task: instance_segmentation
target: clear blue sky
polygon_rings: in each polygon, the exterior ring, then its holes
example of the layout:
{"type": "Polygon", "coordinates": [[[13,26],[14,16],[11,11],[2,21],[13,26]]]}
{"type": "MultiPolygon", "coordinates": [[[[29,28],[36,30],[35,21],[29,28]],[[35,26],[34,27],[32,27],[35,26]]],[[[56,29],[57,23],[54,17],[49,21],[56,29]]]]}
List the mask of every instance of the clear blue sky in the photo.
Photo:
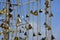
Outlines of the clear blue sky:
{"type": "MultiPolygon", "coordinates": [[[[53,34],[55,36],[56,40],[60,40],[60,0],[53,0],[52,5],[52,11],[54,15],[52,22],[53,34]]],[[[44,10],[44,2],[43,4],[44,0],[42,0],[42,7],[44,10]]],[[[0,5],[0,9],[3,9],[1,7],[0,5]]],[[[0,1],[1,3],[1,0],[0,1]]],[[[2,1],[3,1],[4,0],[2,0],[2,1]]],[[[13,2],[12,1],[12,3],[13,3],[13,2]]]]}
{"type": "Polygon", "coordinates": [[[59,3],[60,5],[60,0],[54,0],[52,3],[52,10],[54,15],[52,23],[53,27],[53,32],[56,38],[56,40],[60,40],[60,7],[59,3]]]}

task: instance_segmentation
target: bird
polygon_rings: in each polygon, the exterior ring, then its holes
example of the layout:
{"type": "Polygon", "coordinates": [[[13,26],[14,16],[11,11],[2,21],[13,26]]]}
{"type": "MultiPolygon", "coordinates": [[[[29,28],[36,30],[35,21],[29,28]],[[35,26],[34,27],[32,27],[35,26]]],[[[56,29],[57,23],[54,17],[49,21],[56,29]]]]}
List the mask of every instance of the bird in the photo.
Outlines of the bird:
{"type": "Polygon", "coordinates": [[[40,8],[39,13],[42,13],[44,11],[41,9],[40,8]]]}
{"type": "Polygon", "coordinates": [[[37,34],[33,33],[33,37],[37,36],[35,35],[37,34]]]}
{"type": "Polygon", "coordinates": [[[40,31],[39,33],[38,31],[38,35],[41,35],[40,31]]]}
{"type": "Polygon", "coordinates": [[[18,27],[22,21],[21,21],[19,13],[17,16],[17,20],[16,25],[18,27]]]}
{"type": "Polygon", "coordinates": [[[36,9],[33,14],[33,15],[38,16],[38,11],[36,9]]]}
{"type": "Polygon", "coordinates": [[[14,40],[19,40],[19,38],[17,37],[15,37],[14,40]]]}

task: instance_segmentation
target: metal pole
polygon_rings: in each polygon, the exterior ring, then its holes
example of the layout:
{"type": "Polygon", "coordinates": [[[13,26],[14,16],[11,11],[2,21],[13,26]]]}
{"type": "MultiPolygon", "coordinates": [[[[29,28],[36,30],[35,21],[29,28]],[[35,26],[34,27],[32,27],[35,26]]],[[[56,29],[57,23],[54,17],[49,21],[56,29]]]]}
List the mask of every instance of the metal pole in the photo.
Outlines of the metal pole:
{"type": "MultiPolygon", "coordinates": [[[[9,19],[8,15],[9,11],[9,4],[6,4],[7,9],[6,7],[7,11],[6,9],[6,20],[8,23],[7,24],[9,28],[9,19]]],[[[4,40],[9,40],[9,32],[4,31],[4,40]]],[[[7,0],[5,1],[10,3],[10,0],[7,0]]]]}
{"type": "Polygon", "coordinates": [[[41,16],[42,12],[39,13],[39,10],[43,11],[41,9],[42,4],[41,6],[41,0],[39,0],[37,1],[37,5],[38,15],[38,19],[37,17],[38,21],[38,40],[41,40],[41,24],[42,26],[41,20],[41,16]]]}
{"type": "Polygon", "coordinates": [[[47,24],[45,26],[45,33],[46,39],[44,40],[48,40],[47,33],[47,29],[48,25],[47,27],[48,23],[48,7],[47,9],[48,5],[48,0],[45,0],[45,23],[43,24],[47,24]]]}
{"type": "MultiPolygon", "coordinates": [[[[38,30],[39,22],[38,24],[39,20],[38,19],[39,19],[37,15],[37,39],[38,40],[39,40],[38,31],[38,30]]],[[[38,13],[38,1],[36,0],[37,1],[36,3],[37,5],[36,4],[37,10],[38,13]]]]}
{"type": "MultiPolygon", "coordinates": [[[[33,34],[32,40],[34,40],[34,33],[35,35],[34,28],[34,15],[31,16],[33,16],[32,20],[33,18],[32,26],[33,24],[33,30],[32,28],[33,34]]],[[[34,11],[34,2],[32,5],[33,6],[32,9],[33,7],[32,11],[34,11]]]]}

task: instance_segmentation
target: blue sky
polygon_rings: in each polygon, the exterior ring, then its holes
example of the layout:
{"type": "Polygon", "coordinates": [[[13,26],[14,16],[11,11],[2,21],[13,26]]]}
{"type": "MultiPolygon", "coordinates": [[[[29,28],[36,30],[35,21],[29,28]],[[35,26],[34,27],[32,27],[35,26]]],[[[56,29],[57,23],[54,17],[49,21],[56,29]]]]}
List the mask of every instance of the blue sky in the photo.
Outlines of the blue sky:
{"type": "Polygon", "coordinates": [[[59,6],[60,0],[54,0],[52,3],[52,10],[54,15],[52,23],[53,27],[53,32],[56,38],[56,40],[60,40],[60,17],[59,19],[60,15],[60,4],[59,6]]]}
{"type": "MultiPolygon", "coordinates": [[[[56,40],[60,40],[60,0],[53,0],[52,3],[52,11],[54,15],[52,21],[52,27],[53,35],[55,36],[56,40]]],[[[42,0],[42,7],[44,10],[44,0],[42,0]]],[[[42,14],[42,19],[44,15],[45,14],[42,14]]],[[[0,11],[2,9],[0,5],[0,11]]],[[[13,1],[12,3],[14,3],[13,1]]],[[[0,1],[1,3],[1,0],[0,1]]],[[[2,0],[2,1],[3,1],[4,0],[2,0]]],[[[25,1],[24,0],[24,2],[25,2],[25,1]]],[[[25,8],[25,10],[26,10],[26,9],[25,8]]],[[[23,13],[24,13],[24,12],[23,11],[23,13]]],[[[44,20],[44,19],[43,18],[43,20],[44,20]]]]}

